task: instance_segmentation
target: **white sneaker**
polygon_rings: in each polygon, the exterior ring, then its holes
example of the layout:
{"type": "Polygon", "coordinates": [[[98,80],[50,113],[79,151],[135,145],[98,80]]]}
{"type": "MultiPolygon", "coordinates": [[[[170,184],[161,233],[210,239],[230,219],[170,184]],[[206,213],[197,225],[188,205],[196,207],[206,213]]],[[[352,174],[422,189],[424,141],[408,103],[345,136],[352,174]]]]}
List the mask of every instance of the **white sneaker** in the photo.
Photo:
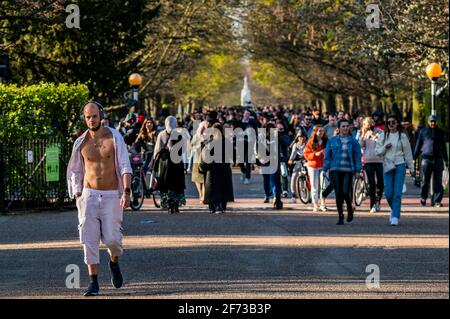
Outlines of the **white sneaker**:
{"type": "Polygon", "coordinates": [[[318,207],[314,207],[313,210],[313,212],[318,212],[319,211],[318,207]]]}
{"type": "Polygon", "coordinates": [[[293,204],[297,203],[296,197],[295,199],[294,197],[290,199],[290,203],[294,203],[293,204]]]}
{"type": "Polygon", "coordinates": [[[243,184],[246,185],[250,184],[250,180],[247,178],[245,178],[243,184]]]}
{"type": "Polygon", "coordinates": [[[288,192],[287,191],[283,191],[282,194],[283,197],[286,198],[288,197],[288,192]]]}
{"type": "Polygon", "coordinates": [[[320,209],[322,212],[326,212],[327,211],[327,207],[325,206],[320,206],[320,209]]]}
{"type": "Polygon", "coordinates": [[[392,217],[391,220],[391,225],[394,226],[398,226],[399,222],[398,218],[394,217],[392,217]]]}
{"type": "Polygon", "coordinates": [[[377,212],[376,207],[375,205],[371,208],[370,213],[374,213],[377,212]]]}

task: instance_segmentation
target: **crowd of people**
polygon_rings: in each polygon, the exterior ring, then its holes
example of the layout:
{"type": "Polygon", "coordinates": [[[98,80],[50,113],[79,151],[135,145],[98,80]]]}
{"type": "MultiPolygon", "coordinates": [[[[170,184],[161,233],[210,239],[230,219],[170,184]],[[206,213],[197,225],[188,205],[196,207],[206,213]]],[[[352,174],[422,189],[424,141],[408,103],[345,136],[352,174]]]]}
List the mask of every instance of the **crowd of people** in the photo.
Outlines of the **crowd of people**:
{"type": "MultiPolygon", "coordinates": [[[[384,193],[391,211],[390,225],[399,225],[403,190],[408,169],[410,174],[422,187],[420,203],[426,206],[432,176],[433,193],[430,205],[440,206],[444,194],[442,179],[444,165],[449,165],[444,131],[438,127],[438,118],[433,115],[428,118],[428,128],[422,122],[415,131],[410,123],[402,123],[398,116],[375,112],[369,116],[358,114],[351,115],[347,112],[323,113],[318,109],[309,109],[298,111],[281,107],[265,106],[261,107],[222,107],[196,111],[178,118],[168,115],[153,119],[143,114],[129,114],[118,123],[111,123],[108,118],[102,119],[102,125],[113,127],[121,133],[130,152],[142,153],[144,157],[144,170],[152,169],[158,171],[162,207],[172,213],[177,213],[185,203],[185,175],[189,174],[199,193],[199,201],[208,206],[212,213],[224,213],[228,202],[233,201],[232,166],[239,166],[241,173],[241,182],[245,185],[251,183],[252,173],[257,168],[263,177],[262,193],[266,203],[276,198],[278,192],[285,198],[289,197],[289,173],[296,161],[305,161],[311,185],[311,200],[314,211],[326,211],[325,198],[334,189],[339,218],[338,225],[344,224],[344,202],[347,209],[347,222],[352,222],[355,209],[352,204],[352,186],[354,177],[364,169],[368,179],[371,214],[380,211],[380,202],[384,193]],[[211,148],[215,141],[220,141],[222,145],[238,143],[239,136],[226,136],[226,128],[254,129],[259,140],[265,130],[264,142],[268,145],[274,142],[269,136],[270,129],[277,131],[278,155],[277,171],[270,170],[268,162],[258,158],[256,153],[250,146],[247,135],[243,136],[245,148],[243,161],[236,161],[236,155],[228,156],[224,150],[222,161],[207,163],[202,160],[202,151],[211,148]],[[179,164],[172,161],[169,155],[172,149],[180,149],[177,143],[188,143],[188,151],[179,155],[184,159],[179,164]],[[189,134],[176,140],[170,139],[171,131],[183,127],[189,134]],[[215,128],[220,134],[204,134],[208,128],[215,128]],[[331,184],[325,191],[322,186],[326,176],[331,184]]],[[[291,202],[296,202],[295,194],[291,194],[291,202]]]]}

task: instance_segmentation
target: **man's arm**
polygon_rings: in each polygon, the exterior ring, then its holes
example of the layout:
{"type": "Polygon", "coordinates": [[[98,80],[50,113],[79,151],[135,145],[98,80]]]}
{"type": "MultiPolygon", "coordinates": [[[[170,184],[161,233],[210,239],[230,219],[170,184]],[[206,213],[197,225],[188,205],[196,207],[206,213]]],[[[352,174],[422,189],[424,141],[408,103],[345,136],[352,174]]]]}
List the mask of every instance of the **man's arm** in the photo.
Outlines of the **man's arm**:
{"type": "Polygon", "coordinates": [[[421,150],[423,143],[423,134],[424,130],[421,130],[419,134],[419,136],[415,146],[414,155],[414,160],[417,160],[421,152],[421,150]]]}
{"type": "Polygon", "coordinates": [[[123,175],[122,176],[123,184],[124,188],[124,192],[121,199],[120,203],[122,208],[126,208],[130,206],[131,197],[130,199],[131,193],[131,177],[132,175],[128,173],[127,173],[123,175]]]}

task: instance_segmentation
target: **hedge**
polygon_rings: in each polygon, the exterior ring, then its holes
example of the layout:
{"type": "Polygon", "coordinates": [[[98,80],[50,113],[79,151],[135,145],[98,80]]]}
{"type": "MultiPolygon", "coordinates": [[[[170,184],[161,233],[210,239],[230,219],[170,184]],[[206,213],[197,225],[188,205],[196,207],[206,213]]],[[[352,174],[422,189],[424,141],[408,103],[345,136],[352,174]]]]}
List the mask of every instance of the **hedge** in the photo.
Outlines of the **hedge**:
{"type": "Polygon", "coordinates": [[[74,134],[73,129],[79,120],[78,115],[81,107],[89,98],[89,91],[87,86],[83,84],[68,84],[64,83],[58,84],[41,82],[40,84],[21,87],[14,85],[10,85],[0,84],[0,140],[29,139],[62,137],[67,138],[74,134]]]}

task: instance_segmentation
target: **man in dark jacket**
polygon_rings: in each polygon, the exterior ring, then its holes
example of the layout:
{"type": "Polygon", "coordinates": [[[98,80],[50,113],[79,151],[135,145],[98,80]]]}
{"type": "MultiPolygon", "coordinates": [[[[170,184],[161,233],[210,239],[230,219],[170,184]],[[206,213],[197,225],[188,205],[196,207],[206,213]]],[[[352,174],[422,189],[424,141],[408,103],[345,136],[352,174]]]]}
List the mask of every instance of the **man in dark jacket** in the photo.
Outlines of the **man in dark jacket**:
{"type": "MultiPolygon", "coordinates": [[[[241,169],[242,176],[241,180],[242,180],[244,184],[249,184],[251,176],[251,161],[249,155],[252,150],[249,150],[249,143],[248,136],[246,135],[242,138],[244,138],[244,150],[245,154],[244,163],[240,163],[239,165],[241,169]]],[[[257,129],[260,127],[260,123],[255,119],[251,117],[251,112],[248,110],[244,110],[242,119],[237,126],[242,129],[244,132],[248,129],[253,129],[256,137],[257,133],[257,129]]]]}
{"type": "Polygon", "coordinates": [[[431,197],[431,205],[437,207],[441,207],[441,203],[444,193],[442,182],[442,178],[444,167],[444,160],[448,168],[448,155],[447,151],[444,131],[437,126],[437,116],[431,115],[429,118],[429,127],[421,130],[416,145],[414,155],[415,161],[421,155],[421,168],[423,177],[422,180],[421,202],[422,206],[425,206],[428,195],[431,177],[433,176],[433,193],[431,197]]]}

